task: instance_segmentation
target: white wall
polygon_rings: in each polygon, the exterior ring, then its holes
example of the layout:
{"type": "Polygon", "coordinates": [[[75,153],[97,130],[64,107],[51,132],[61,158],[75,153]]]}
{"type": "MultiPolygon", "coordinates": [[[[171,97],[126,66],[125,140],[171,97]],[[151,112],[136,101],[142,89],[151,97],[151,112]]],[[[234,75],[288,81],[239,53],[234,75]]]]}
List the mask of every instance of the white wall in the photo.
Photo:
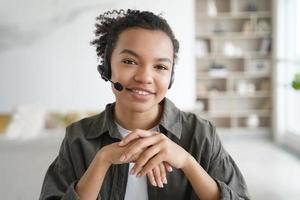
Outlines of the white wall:
{"type": "Polygon", "coordinates": [[[95,49],[89,43],[93,38],[95,18],[101,12],[115,8],[134,8],[153,11],[155,13],[162,13],[173,29],[180,42],[179,62],[176,67],[174,84],[168,95],[181,109],[189,109],[193,107],[195,102],[195,81],[194,38],[194,9],[193,0],[182,1],[178,0],[171,1],[165,0],[158,1],[144,0],[140,1],[104,0],[75,1],[67,0],[61,1],[49,0],[45,1],[31,0],[24,1],[12,0],[1,0],[0,6],[0,112],[7,112],[12,110],[15,105],[27,103],[38,103],[52,110],[101,110],[105,104],[114,100],[109,84],[100,78],[96,70],[96,56],[95,49]]]}

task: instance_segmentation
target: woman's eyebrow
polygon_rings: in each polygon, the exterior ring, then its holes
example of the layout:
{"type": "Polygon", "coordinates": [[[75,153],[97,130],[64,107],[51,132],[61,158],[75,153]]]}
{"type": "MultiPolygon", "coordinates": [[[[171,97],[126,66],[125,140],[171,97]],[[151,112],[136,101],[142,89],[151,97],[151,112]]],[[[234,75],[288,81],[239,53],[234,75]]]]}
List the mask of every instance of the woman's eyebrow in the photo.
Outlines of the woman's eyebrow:
{"type": "Polygon", "coordinates": [[[124,53],[130,54],[136,57],[140,57],[137,53],[129,49],[124,49],[118,54],[126,54],[124,53]]]}
{"type": "Polygon", "coordinates": [[[163,62],[170,62],[168,63],[172,64],[172,61],[168,58],[159,58],[155,60],[158,60],[156,61],[163,62]]]}
{"type": "MultiPolygon", "coordinates": [[[[118,54],[127,54],[125,53],[130,54],[138,58],[140,57],[137,53],[129,49],[124,49],[118,54]]],[[[154,60],[157,60],[155,61],[165,62],[169,62],[171,65],[172,63],[171,59],[167,58],[158,58],[154,60]]]]}

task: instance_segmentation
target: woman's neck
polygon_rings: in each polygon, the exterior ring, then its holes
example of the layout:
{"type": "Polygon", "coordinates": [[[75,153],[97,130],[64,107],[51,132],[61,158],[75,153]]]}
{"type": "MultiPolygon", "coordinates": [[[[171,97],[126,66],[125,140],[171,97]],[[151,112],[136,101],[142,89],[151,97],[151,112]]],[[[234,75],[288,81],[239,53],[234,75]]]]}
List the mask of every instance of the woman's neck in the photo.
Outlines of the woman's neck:
{"type": "Polygon", "coordinates": [[[161,117],[162,109],[163,109],[161,105],[159,105],[155,108],[150,111],[146,112],[131,112],[127,110],[122,110],[122,108],[116,104],[114,112],[115,119],[119,125],[120,124],[124,129],[130,130],[139,129],[148,130],[152,128],[157,125],[161,117]]]}

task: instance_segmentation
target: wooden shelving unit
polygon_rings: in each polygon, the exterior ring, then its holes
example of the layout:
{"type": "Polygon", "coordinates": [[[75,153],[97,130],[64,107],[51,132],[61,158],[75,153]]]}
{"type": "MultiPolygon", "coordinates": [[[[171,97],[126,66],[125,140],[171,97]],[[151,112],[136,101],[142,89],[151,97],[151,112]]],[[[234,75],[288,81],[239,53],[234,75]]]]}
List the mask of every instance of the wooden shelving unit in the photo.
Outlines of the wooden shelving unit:
{"type": "Polygon", "coordinates": [[[272,0],[196,0],[196,39],[197,87],[197,112],[200,116],[208,119],[215,123],[216,126],[222,130],[235,130],[240,132],[247,131],[263,132],[270,131],[272,126],[272,90],[271,86],[272,78],[272,51],[271,47],[272,43],[272,0]]]}

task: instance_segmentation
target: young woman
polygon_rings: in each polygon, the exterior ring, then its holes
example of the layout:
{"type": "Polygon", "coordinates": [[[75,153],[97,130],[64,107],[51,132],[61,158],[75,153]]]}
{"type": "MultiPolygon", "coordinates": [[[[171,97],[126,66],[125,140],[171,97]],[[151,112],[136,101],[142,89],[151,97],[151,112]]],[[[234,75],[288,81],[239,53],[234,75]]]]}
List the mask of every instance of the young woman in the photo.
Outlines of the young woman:
{"type": "Polygon", "coordinates": [[[213,126],[209,121],[199,118],[194,114],[181,111],[169,100],[165,97],[167,91],[172,85],[174,78],[174,66],[179,48],[179,44],[165,19],[150,12],[134,10],[116,10],[99,15],[95,33],[97,38],[91,43],[96,46],[97,55],[103,62],[97,67],[103,79],[108,80],[112,83],[112,90],[115,96],[115,102],[107,105],[104,111],[98,115],[84,119],[69,126],[57,157],[48,170],[42,188],[40,199],[102,199],[106,200],[119,199],[133,200],[154,199],[186,200],[191,199],[249,199],[245,182],[238,168],[228,153],[224,150],[213,126]]]}

